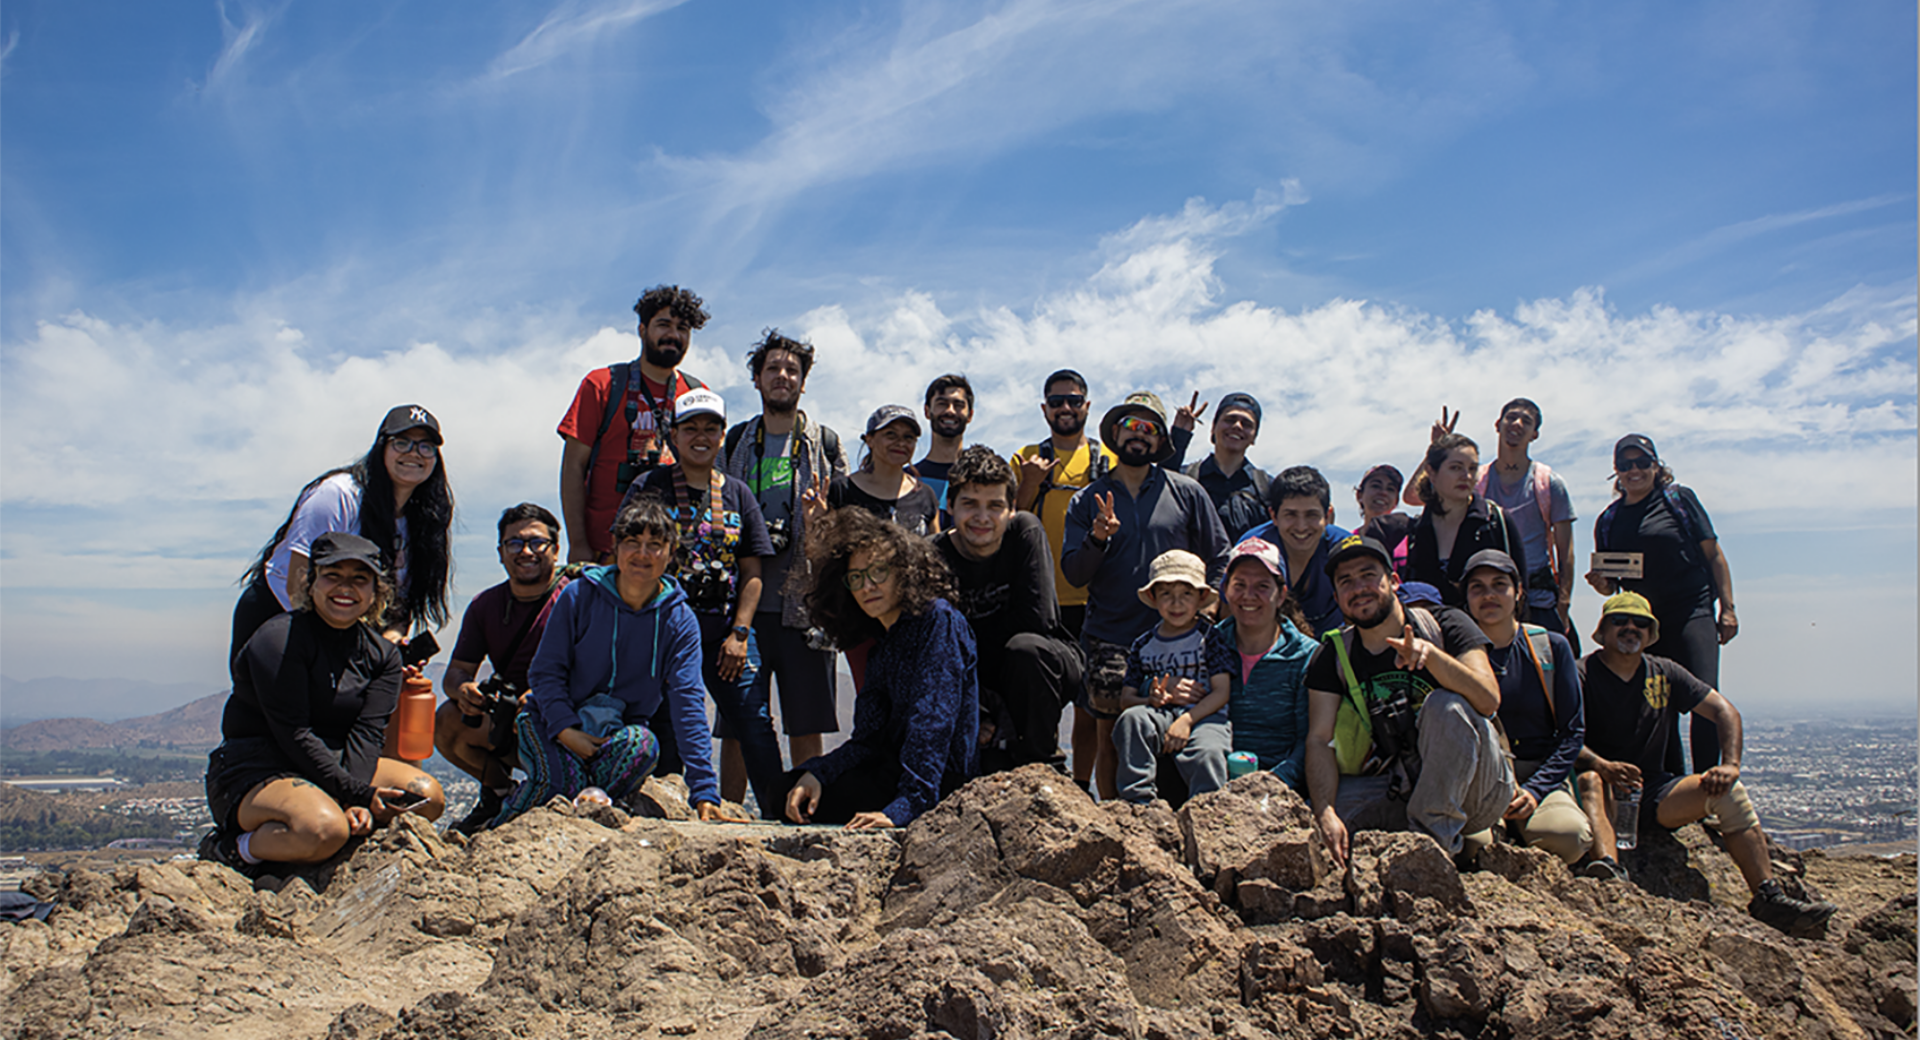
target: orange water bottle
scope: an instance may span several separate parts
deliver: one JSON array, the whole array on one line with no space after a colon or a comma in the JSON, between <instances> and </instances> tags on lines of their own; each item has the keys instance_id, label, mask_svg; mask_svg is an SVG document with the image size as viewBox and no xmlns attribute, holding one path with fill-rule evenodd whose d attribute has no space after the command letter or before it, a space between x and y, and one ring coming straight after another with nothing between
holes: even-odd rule
<instances>
[{"instance_id":1,"label":"orange water bottle","mask_svg":"<svg viewBox=\"0 0 1920 1040\"><path fill-rule=\"evenodd\" d=\"M398 704L390 720L390 726L398 734L394 746L400 759L415 762L423 761L433 754L434 719L436 699L432 680L410 670L402 684Z\"/></svg>"}]
</instances>

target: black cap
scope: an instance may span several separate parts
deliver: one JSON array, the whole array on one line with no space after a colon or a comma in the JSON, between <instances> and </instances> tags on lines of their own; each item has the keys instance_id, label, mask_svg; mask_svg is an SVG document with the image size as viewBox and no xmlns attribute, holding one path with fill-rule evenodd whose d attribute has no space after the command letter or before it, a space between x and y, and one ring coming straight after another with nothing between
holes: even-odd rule
<instances>
[{"instance_id":1,"label":"black cap","mask_svg":"<svg viewBox=\"0 0 1920 1040\"><path fill-rule=\"evenodd\" d=\"M1335 544L1330 553L1324 568L1325 573L1331 577L1338 565L1347 560L1362 556L1369 556L1378 560L1391 572L1393 568L1392 556L1380 541L1357 534L1352 534Z\"/></svg>"},{"instance_id":2,"label":"black cap","mask_svg":"<svg viewBox=\"0 0 1920 1040\"><path fill-rule=\"evenodd\" d=\"M1217 407L1216 420L1231 408L1250 412L1257 430L1262 421L1262 409L1257 400L1250 394L1243 392L1232 392L1222 398Z\"/></svg>"},{"instance_id":3,"label":"black cap","mask_svg":"<svg viewBox=\"0 0 1920 1040\"><path fill-rule=\"evenodd\" d=\"M315 569L336 563L356 561L364 564L378 576L385 577L385 566L377 546L371 541L359 535L343 532L328 532L310 542L308 556L311 567Z\"/></svg>"},{"instance_id":4,"label":"black cap","mask_svg":"<svg viewBox=\"0 0 1920 1040\"><path fill-rule=\"evenodd\" d=\"M1652 440L1642 434L1635 433L1624 436L1615 444L1613 454L1616 466L1623 452L1629 448L1638 449L1650 458L1657 460L1659 456Z\"/></svg>"},{"instance_id":5,"label":"black cap","mask_svg":"<svg viewBox=\"0 0 1920 1040\"><path fill-rule=\"evenodd\" d=\"M1377 474L1384 473L1390 477L1395 488L1404 487L1404 479L1400 471L1391 464L1382 463L1369 468L1363 475L1359 485L1363 486Z\"/></svg>"},{"instance_id":6,"label":"black cap","mask_svg":"<svg viewBox=\"0 0 1920 1040\"><path fill-rule=\"evenodd\" d=\"M436 446L443 443L440 426L436 418L424 407L414 404L395 406L388 412L379 429L380 436L390 437L414 428L423 428L427 430Z\"/></svg>"},{"instance_id":7,"label":"black cap","mask_svg":"<svg viewBox=\"0 0 1920 1040\"><path fill-rule=\"evenodd\" d=\"M1523 581L1522 576L1517 565L1510 555L1502 550L1489 548L1478 551L1469 558L1462 572L1463 577L1482 567L1490 567L1507 574L1517 582Z\"/></svg>"},{"instance_id":8,"label":"black cap","mask_svg":"<svg viewBox=\"0 0 1920 1040\"><path fill-rule=\"evenodd\" d=\"M1042 385L1042 390L1044 394L1053 383L1063 380L1068 380L1081 388L1084 393L1089 384L1083 375L1074 369L1063 368L1049 375Z\"/></svg>"}]
</instances>

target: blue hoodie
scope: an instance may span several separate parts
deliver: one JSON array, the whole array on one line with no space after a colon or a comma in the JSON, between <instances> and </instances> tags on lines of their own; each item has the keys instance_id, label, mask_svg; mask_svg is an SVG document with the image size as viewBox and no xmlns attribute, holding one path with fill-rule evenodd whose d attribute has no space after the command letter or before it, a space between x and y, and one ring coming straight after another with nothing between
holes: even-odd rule
<instances>
[{"instance_id":1,"label":"blue hoodie","mask_svg":"<svg viewBox=\"0 0 1920 1040\"><path fill-rule=\"evenodd\" d=\"M1276 644L1252 666L1250 681L1238 667L1231 676L1230 697L1234 750L1252 752L1260 759L1260 767L1271 771L1303 795L1307 794L1304 772L1304 757L1308 724L1308 701L1305 678L1307 668L1319 644L1282 617ZM1217 628L1230 645L1236 645L1237 622L1230 617L1218 623Z\"/></svg>"},{"instance_id":2,"label":"blue hoodie","mask_svg":"<svg viewBox=\"0 0 1920 1040\"><path fill-rule=\"evenodd\" d=\"M616 566L591 567L559 593L529 670L530 704L550 738L567 728L580 726L579 706L598 693L607 693L626 704L625 724L648 723L664 700L671 705L671 717L691 802L721 802L713 767L698 621L679 586L666 577L654 598L638 610L628 606L618 592Z\"/></svg>"}]
</instances>

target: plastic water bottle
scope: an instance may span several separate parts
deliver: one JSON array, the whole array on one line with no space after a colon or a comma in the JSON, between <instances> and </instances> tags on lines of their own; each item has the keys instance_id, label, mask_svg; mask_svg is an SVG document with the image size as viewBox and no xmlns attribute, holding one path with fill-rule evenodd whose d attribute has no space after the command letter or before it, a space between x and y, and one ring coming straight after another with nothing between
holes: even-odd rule
<instances>
[{"instance_id":1,"label":"plastic water bottle","mask_svg":"<svg viewBox=\"0 0 1920 1040\"><path fill-rule=\"evenodd\" d=\"M1614 807L1612 817L1612 824L1615 831L1617 849L1623 851L1634 849L1637 845L1637 826L1639 818L1642 789L1639 785L1629 786L1615 785L1614 790Z\"/></svg>"},{"instance_id":2,"label":"plastic water bottle","mask_svg":"<svg viewBox=\"0 0 1920 1040\"><path fill-rule=\"evenodd\" d=\"M573 804L576 811L586 811L599 807L607 807L613 804L609 795L602 789L596 786L591 786L582 790L575 798Z\"/></svg>"},{"instance_id":3,"label":"plastic water bottle","mask_svg":"<svg viewBox=\"0 0 1920 1040\"><path fill-rule=\"evenodd\" d=\"M397 730L396 748L400 759L415 762L423 761L434 754L433 736L435 707L435 696L432 681L426 677L410 675L403 680L398 703L389 724Z\"/></svg>"},{"instance_id":4,"label":"plastic water bottle","mask_svg":"<svg viewBox=\"0 0 1920 1040\"><path fill-rule=\"evenodd\" d=\"M1259 760L1255 754L1248 752L1233 752L1228 756L1227 761L1230 779L1236 778L1251 774L1259 769Z\"/></svg>"}]
</instances>

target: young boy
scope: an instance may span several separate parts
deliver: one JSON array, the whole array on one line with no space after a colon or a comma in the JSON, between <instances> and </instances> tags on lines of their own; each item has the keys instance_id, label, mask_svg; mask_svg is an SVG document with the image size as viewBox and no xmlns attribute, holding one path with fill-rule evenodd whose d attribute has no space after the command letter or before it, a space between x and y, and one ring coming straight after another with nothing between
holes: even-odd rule
<instances>
[{"instance_id":1,"label":"young boy","mask_svg":"<svg viewBox=\"0 0 1920 1040\"><path fill-rule=\"evenodd\" d=\"M1159 613L1162 622L1131 644L1120 698L1124 709L1112 733L1118 760L1116 778L1119 797L1141 805L1155 800L1158 755L1171 753L1191 796L1222 788L1228 779L1226 758L1233 748L1226 707L1237 659L1233 643L1200 617L1216 598L1206 579L1205 566L1198 556L1183 550L1170 550L1153 559L1147 585L1137 591L1141 599Z\"/></svg>"}]
</instances>

